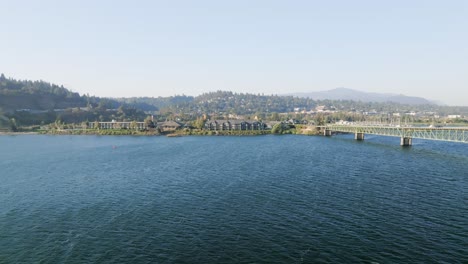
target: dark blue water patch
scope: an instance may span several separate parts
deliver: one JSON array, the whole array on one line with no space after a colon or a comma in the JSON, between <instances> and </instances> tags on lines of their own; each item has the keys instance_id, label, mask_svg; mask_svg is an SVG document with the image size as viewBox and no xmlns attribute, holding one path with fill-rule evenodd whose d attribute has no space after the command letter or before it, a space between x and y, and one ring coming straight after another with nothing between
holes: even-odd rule
<instances>
[{"instance_id":1,"label":"dark blue water patch","mask_svg":"<svg viewBox=\"0 0 468 264\"><path fill-rule=\"evenodd\" d=\"M463 263L467 261L468 222L467 191L468 152L464 144L418 141L410 148L401 148L398 140L384 137L366 137L365 142L356 142L348 134L330 138L290 136L235 137L185 137L179 138L147 137L45 136L0 137L0 184L0 262L125 263L308 263L365 262L369 263L432 262Z\"/></svg>"}]
</instances>

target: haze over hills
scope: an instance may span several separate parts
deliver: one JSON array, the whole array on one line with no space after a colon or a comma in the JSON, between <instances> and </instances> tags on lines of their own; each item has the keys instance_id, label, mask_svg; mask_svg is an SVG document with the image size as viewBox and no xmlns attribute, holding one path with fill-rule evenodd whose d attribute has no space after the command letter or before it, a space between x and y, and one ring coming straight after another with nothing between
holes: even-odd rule
<instances>
[{"instance_id":1,"label":"haze over hills","mask_svg":"<svg viewBox=\"0 0 468 264\"><path fill-rule=\"evenodd\" d=\"M349 100L367 102L391 102L403 104L415 105L432 104L436 104L431 101L421 97L408 96L400 94L382 93L377 93L365 92L347 88L341 88L343 87L325 91L298 93L287 94L300 97L307 97L316 100Z\"/></svg>"},{"instance_id":2,"label":"haze over hills","mask_svg":"<svg viewBox=\"0 0 468 264\"><path fill-rule=\"evenodd\" d=\"M166 97L103 98L75 93L62 86L42 81L18 80L6 77L0 73L0 128L20 126L26 126L55 123L60 122L78 124L85 122L117 120L125 121L142 120L153 114L159 121L178 119L189 121L206 114L210 115L214 118L224 118L230 115L238 115L251 118L258 117L265 119L283 113L292 118L299 111L313 111L318 106L325 106L337 112L337 118L345 119L348 112L353 116L366 112L386 113L427 112L443 116L450 115L468 115L468 107L443 106L434 104L424 98L390 94L367 93L344 88L340 88L325 92L296 94L292 96L264 95L249 93L237 93L230 91L207 92L197 96L178 95Z\"/></svg>"}]
</instances>

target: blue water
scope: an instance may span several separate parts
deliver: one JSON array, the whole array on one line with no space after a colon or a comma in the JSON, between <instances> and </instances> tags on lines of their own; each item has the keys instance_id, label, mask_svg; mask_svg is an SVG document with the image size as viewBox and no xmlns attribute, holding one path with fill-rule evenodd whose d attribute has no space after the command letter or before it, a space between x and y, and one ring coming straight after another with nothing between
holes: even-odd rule
<instances>
[{"instance_id":1,"label":"blue water","mask_svg":"<svg viewBox=\"0 0 468 264\"><path fill-rule=\"evenodd\" d=\"M367 136L364 142L353 141L352 135L341 135L330 138L297 136L219 137L144 137L54 136L0 136L0 263L357 263L468 263L468 144L415 140L412 148L399 147L399 138Z\"/></svg>"}]
</instances>

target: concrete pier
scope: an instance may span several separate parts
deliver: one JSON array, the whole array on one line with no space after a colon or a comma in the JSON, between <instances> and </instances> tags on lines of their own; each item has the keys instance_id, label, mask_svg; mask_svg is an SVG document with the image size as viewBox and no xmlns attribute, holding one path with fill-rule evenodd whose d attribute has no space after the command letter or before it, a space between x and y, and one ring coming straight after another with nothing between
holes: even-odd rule
<instances>
[{"instance_id":1,"label":"concrete pier","mask_svg":"<svg viewBox=\"0 0 468 264\"><path fill-rule=\"evenodd\" d=\"M403 146L411 146L412 144L412 138L408 137L401 137L401 141L400 145Z\"/></svg>"},{"instance_id":2,"label":"concrete pier","mask_svg":"<svg viewBox=\"0 0 468 264\"><path fill-rule=\"evenodd\" d=\"M359 140L360 141L364 140L364 133L360 132L355 132L355 140Z\"/></svg>"},{"instance_id":3,"label":"concrete pier","mask_svg":"<svg viewBox=\"0 0 468 264\"><path fill-rule=\"evenodd\" d=\"M324 132L324 136L331 136L332 135L332 131L328 129L325 129Z\"/></svg>"}]
</instances>

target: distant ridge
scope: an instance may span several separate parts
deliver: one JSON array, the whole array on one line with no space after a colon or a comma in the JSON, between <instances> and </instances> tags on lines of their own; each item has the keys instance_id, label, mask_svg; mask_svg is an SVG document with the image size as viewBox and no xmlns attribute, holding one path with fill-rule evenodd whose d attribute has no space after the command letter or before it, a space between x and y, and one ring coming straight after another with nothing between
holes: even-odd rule
<instances>
[{"instance_id":1,"label":"distant ridge","mask_svg":"<svg viewBox=\"0 0 468 264\"><path fill-rule=\"evenodd\" d=\"M415 105L430 104L436 104L422 97L417 97L402 95L386 93L375 93L365 92L347 88L336 88L331 90L315 92L297 93L287 94L299 97L307 97L316 100L323 100L327 99L332 100L349 100L367 102L391 102L395 103Z\"/></svg>"}]
</instances>

